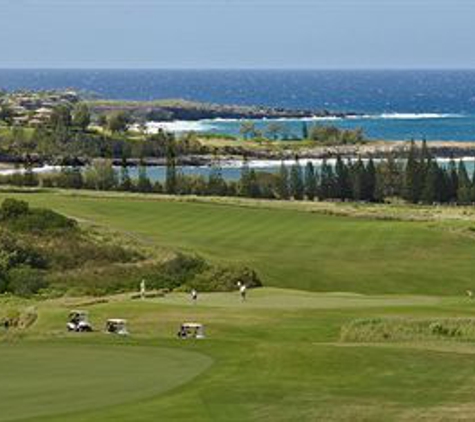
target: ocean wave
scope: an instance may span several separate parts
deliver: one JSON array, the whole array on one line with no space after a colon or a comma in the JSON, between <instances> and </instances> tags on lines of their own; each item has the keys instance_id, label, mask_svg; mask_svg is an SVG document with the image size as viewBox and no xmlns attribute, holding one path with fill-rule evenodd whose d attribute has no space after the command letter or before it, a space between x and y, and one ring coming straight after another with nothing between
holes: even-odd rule
<instances>
[{"instance_id":1,"label":"ocean wave","mask_svg":"<svg viewBox=\"0 0 475 422\"><path fill-rule=\"evenodd\" d=\"M379 115L373 115L355 116L355 118L377 119L398 120L421 120L438 119L459 118L464 117L459 114L437 113L384 113Z\"/></svg>"},{"instance_id":2,"label":"ocean wave","mask_svg":"<svg viewBox=\"0 0 475 422\"><path fill-rule=\"evenodd\" d=\"M207 121L201 120L203 121L183 121L161 122L150 122L146 123L146 132L149 134L156 134L160 129L167 132L181 133L190 132L203 132L212 130L217 128L216 126ZM137 126L132 129L138 130Z\"/></svg>"}]
</instances>

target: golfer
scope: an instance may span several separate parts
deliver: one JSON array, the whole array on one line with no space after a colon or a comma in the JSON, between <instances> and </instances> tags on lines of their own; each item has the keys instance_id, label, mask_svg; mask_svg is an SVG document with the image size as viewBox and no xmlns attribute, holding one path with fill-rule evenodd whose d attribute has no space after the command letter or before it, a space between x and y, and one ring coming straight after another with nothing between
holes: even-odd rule
<instances>
[{"instance_id":1,"label":"golfer","mask_svg":"<svg viewBox=\"0 0 475 422\"><path fill-rule=\"evenodd\" d=\"M191 296L193 303L196 303L198 298L198 293L194 288L191 292Z\"/></svg>"},{"instance_id":2,"label":"golfer","mask_svg":"<svg viewBox=\"0 0 475 422\"><path fill-rule=\"evenodd\" d=\"M243 284L240 286L240 290L241 300L243 301L247 300L246 299L247 288L245 284Z\"/></svg>"}]
</instances>

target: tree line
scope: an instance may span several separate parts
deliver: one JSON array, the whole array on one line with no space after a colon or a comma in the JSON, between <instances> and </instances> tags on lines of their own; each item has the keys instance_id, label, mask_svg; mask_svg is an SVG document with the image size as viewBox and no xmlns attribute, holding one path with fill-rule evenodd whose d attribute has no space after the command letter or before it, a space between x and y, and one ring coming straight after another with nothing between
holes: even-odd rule
<instances>
[{"instance_id":1,"label":"tree line","mask_svg":"<svg viewBox=\"0 0 475 422\"><path fill-rule=\"evenodd\" d=\"M393 198L401 198L410 203L435 204L439 203L470 204L475 202L475 175L470 175L463 160L457 162L452 159L446 166L440 165L430 153L426 143L420 148L412 141L406 160L401 160L391 156L383 160L364 159L346 160L338 156L334 164L324 159L321 166L316 167L310 160L303 166L297 156L292 166L282 164L277 172L256 171L244 160L239 180L226 180L218 160L212 165L208 176L186 175L180 170L176 145L172 142L166 146L166 176L163 182L150 180L146 164L141 163L138 168L138 177L131 177L128 163L125 157L118 171L109 160L97 160L84 169L78 163L65 167L58 173L39 176L33 172L32 166L25 164L24 172L0 177L0 183L24 186L40 186L78 189L114 190L149 193L165 193L175 195L189 195L236 196L284 200L326 200L380 202Z\"/></svg>"}]
</instances>

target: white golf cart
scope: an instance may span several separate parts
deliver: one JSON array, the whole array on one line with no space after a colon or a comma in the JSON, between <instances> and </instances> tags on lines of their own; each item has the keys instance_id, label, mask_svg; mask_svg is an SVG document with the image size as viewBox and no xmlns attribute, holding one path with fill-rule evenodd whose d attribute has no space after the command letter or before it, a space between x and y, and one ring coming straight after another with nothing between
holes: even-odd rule
<instances>
[{"instance_id":1,"label":"white golf cart","mask_svg":"<svg viewBox=\"0 0 475 422\"><path fill-rule=\"evenodd\" d=\"M92 332L93 328L88 319L88 312L80 310L70 310L67 326L67 330L71 332Z\"/></svg>"},{"instance_id":2,"label":"white golf cart","mask_svg":"<svg viewBox=\"0 0 475 422\"><path fill-rule=\"evenodd\" d=\"M204 325L199 323L183 323L180 328L177 334L179 338L184 339L201 339L205 338L205 334Z\"/></svg>"},{"instance_id":3,"label":"white golf cart","mask_svg":"<svg viewBox=\"0 0 475 422\"><path fill-rule=\"evenodd\" d=\"M108 319L106 323L106 332L108 333L120 335L125 336L129 335L129 333L127 329L127 321L123 319Z\"/></svg>"}]
</instances>

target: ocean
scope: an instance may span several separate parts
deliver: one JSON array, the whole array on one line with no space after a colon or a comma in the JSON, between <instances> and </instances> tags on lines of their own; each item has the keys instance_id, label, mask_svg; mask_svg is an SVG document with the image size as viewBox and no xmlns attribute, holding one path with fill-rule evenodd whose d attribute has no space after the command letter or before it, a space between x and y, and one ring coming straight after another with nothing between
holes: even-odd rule
<instances>
[{"instance_id":1,"label":"ocean","mask_svg":"<svg viewBox=\"0 0 475 422\"><path fill-rule=\"evenodd\" d=\"M363 117L347 119L313 119L309 123L334 125L345 128L361 127L367 136L375 139L398 140L421 139L451 141L475 141L475 71L468 70L452 71L353 71L231 70L0 70L0 89L6 90L71 88L95 94L102 98L136 100L179 98L223 104L256 105L291 108L354 112L363 114ZM196 122L176 122L166 125L168 129L176 131L192 130L204 132L238 134L241 121L214 120ZM289 135L301 135L302 122L294 120L282 121ZM264 128L268 122L259 121L256 125Z\"/></svg>"}]
</instances>

